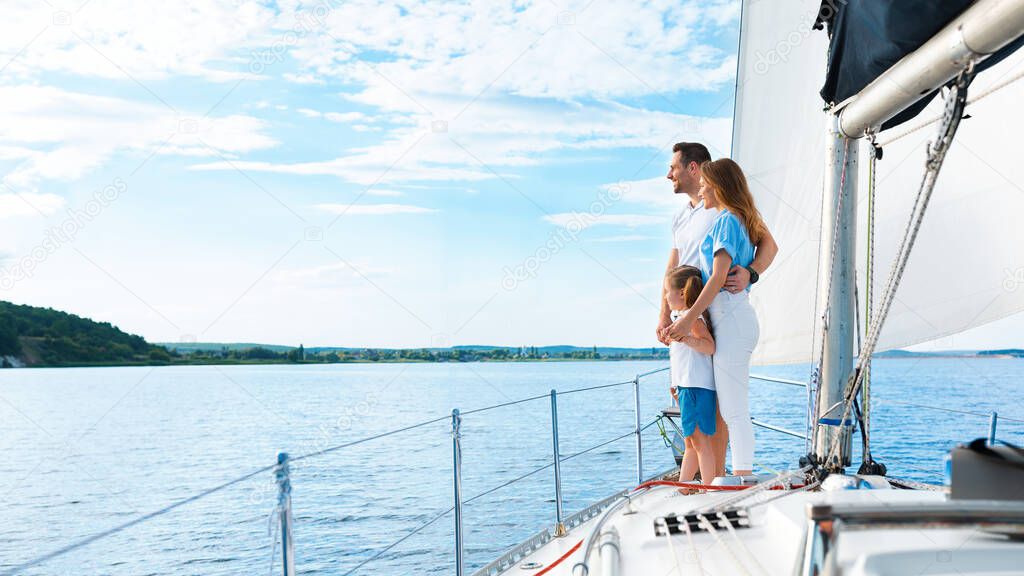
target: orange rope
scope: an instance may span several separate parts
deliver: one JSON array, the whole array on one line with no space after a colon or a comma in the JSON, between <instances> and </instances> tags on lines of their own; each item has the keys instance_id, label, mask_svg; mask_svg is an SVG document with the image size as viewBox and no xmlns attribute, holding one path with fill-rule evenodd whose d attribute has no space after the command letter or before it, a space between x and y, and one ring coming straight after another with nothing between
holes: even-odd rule
<instances>
[{"instance_id":1,"label":"orange rope","mask_svg":"<svg viewBox=\"0 0 1024 576\"><path fill-rule=\"evenodd\" d=\"M542 570L536 573L536 576L542 576L550 571L555 568L555 567L574 553L580 548L583 542L584 541L580 540L568 551L560 557L554 562L546 567Z\"/></svg>"},{"instance_id":2,"label":"orange rope","mask_svg":"<svg viewBox=\"0 0 1024 576\"><path fill-rule=\"evenodd\" d=\"M681 482L661 480L655 480L646 482L638 486L635 490L657 486L667 486L697 490L718 491L739 491L749 489L756 485L740 486L724 486L708 485L700 483L688 482ZM769 490L783 490L787 487L781 486L774 486ZM801 485L794 485L790 488L799 488L804 487Z\"/></svg>"}]
</instances>

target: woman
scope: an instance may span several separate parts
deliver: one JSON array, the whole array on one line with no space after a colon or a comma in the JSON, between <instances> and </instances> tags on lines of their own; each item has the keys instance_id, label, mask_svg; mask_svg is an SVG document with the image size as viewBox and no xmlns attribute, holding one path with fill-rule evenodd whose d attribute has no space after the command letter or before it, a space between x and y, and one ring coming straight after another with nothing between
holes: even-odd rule
<instances>
[{"instance_id":1,"label":"woman","mask_svg":"<svg viewBox=\"0 0 1024 576\"><path fill-rule=\"evenodd\" d=\"M669 338L677 340L689 334L695 321L705 310L709 311L716 344L716 351L713 358L715 383L721 415L728 427L732 452L732 474L743 476L752 474L754 447L754 435L749 412L749 370L751 356L759 338L759 327L756 315L748 299L748 288L735 294L723 290L731 266L749 267L754 258L755 246L763 240L775 246L751 195L743 172L733 160L727 158L704 163L701 167L701 195L706 209L721 210L700 246L700 266L705 285L696 301L669 329Z\"/></svg>"}]
</instances>

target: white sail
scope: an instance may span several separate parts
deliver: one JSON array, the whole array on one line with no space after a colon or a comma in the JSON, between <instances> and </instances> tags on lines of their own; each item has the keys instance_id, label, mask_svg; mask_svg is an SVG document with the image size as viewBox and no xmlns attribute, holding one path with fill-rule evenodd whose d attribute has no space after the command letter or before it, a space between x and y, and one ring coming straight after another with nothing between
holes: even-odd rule
<instances>
[{"instance_id":1,"label":"white sail","mask_svg":"<svg viewBox=\"0 0 1024 576\"><path fill-rule=\"evenodd\" d=\"M779 257L751 294L761 323L761 339L753 361L757 363L792 363L812 360L826 118L818 92L824 80L827 52L826 33L810 29L821 3L816 0L787 0L776 2L744 2L732 154L746 172L758 204L780 246ZM969 119L964 120L947 159L895 302L882 333L879 350L908 346L951 335L1024 310L1024 230L1019 216L1024 213L1024 165L1014 141L1024 130L1024 117L1019 108L1024 91L1023 81L1012 83L968 106ZM922 177L926 143L936 134L934 124L887 144L877 167L875 246L875 295L882 290ZM858 226L860 298L863 323L869 146L862 142ZM1024 71L1024 54L1018 53L978 76L969 93L974 97ZM879 135L878 142L885 142L941 114L942 102L938 99L916 119Z\"/></svg>"}]
</instances>

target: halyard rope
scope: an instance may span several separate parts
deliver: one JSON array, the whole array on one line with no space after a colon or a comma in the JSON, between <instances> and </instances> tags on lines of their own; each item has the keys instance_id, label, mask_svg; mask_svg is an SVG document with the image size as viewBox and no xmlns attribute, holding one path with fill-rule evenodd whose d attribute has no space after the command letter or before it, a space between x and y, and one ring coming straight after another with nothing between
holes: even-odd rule
<instances>
[{"instance_id":1,"label":"halyard rope","mask_svg":"<svg viewBox=\"0 0 1024 576\"><path fill-rule=\"evenodd\" d=\"M877 316L873 318L855 369L845 387L842 418L838 422L845 423L850 414L853 402L865 375L865 365L874 352L883 326L894 299L919 231L945 157L957 130L966 102L967 89L974 75L974 65L973 61L958 75L953 91L948 95L944 117L937 141L930 146L926 166L926 171L912 209L910 218L881 298ZM828 454L822 463L828 467L838 455L841 433L833 436Z\"/></svg>"},{"instance_id":2,"label":"halyard rope","mask_svg":"<svg viewBox=\"0 0 1024 576\"><path fill-rule=\"evenodd\" d=\"M732 548L721 537L711 521L704 514L697 514L696 516L699 522L725 550L740 572L746 575L751 576L750 572L740 559Z\"/></svg>"},{"instance_id":3,"label":"halyard rope","mask_svg":"<svg viewBox=\"0 0 1024 576\"><path fill-rule=\"evenodd\" d=\"M705 572L701 560L700 553L697 549L693 540L692 531L688 522L685 521L680 523L685 529L692 554L693 553L701 576L704 576Z\"/></svg>"},{"instance_id":4,"label":"halyard rope","mask_svg":"<svg viewBox=\"0 0 1024 576\"><path fill-rule=\"evenodd\" d=\"M724 523L727 530L731 536L745 553L754 566L764 575L771 575L758 560L757 558L746 545L737 535L731 521L728 518L724 513L720 512L716 515Z\"/></svg>"}]
</instances>

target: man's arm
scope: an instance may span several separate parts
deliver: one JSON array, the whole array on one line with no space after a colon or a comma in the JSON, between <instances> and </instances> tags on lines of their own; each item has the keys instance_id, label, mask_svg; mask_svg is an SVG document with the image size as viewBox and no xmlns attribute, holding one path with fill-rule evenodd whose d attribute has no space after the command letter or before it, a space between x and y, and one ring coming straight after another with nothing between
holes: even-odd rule
<instances>
[{"instance_id":1,"label":"man's arm","mask_svg":"<svg viewBox=\"0 0 1024 576\"><path fill-rule=\"evenodd\" d=\"M677 248L670 249L670 256L666 267L665 276L662 277L660 307L659 318L656 330L656 335L658 340L665 345L669 345L670 341L667 337L663 335L663 329L667 328L671 323L671 311L668 306L665 296L664 277L673 269L677 266L679 257Z\"/></svg>"},{"instance_id":2,"label":"man's arm","mask_svg":"<svg viewBox=\"0 0 1024 576\"><path fill-rule=\"evenodd\" d=\"M750 266L760 277L772 263L778 252L779 248L770 232L768 230L756 246L755 256ZM746 268L736 265L731 268L724 288L731 293L737 293L746 289L750 282L750 273Z\"/></svg>"},{"instance_id":3,"label":"man's arm","mask_svg":"<svg viewBox=\"0 0 1024 576\"><path fill-rule=\"evenodd\" d=\"M682 342L698 352L708 355L714 355L716 346L714 339L707 326L704 322L699 319L693 323L690 336L684 336Z\"/></svg>"}]
</instances>

